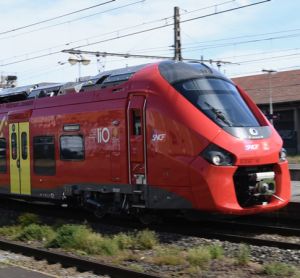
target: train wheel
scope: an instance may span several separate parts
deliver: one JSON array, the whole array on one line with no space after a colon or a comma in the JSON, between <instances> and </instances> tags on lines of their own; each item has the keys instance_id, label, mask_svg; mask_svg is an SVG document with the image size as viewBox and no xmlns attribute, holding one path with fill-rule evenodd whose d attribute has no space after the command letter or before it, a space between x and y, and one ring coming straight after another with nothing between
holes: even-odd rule
<instances>
[{"instance_id":1,"label":"train wheel","mask_svg":"<svg viewBox=\"0 0 300 278\"><path fill-rule=\"evenodd\" d=\"M107 213L108 212L107 209L104 208L104 207L100 207L102 208L99 208L94 211L94 215L98 218L100 219L104 217Z\"/></svg>"},{"instance_id":2,"label":"train wheel","mask_svg":"<svg viewBox=\"0 0 300 278\"><path fill-rule=\"evenodd\" d=\"M146 226L156 223L160 222L160 218L156 215L152 213L141 213L138 217L139 221L144 225Z\"/></svg>"},{"instance_id":3,"label":"train wheel","mask_svg":"<svg viewBox=\"0 0 300 278\"><path fill-rule=\"evenodd\" d=\"M196 222L205 220L209 219L210 215L207 213L200 212L198 211L188 210L184 210L183 212L182 210L183 217L187 220L191 222Z\"/></svg>"}]
</instances>

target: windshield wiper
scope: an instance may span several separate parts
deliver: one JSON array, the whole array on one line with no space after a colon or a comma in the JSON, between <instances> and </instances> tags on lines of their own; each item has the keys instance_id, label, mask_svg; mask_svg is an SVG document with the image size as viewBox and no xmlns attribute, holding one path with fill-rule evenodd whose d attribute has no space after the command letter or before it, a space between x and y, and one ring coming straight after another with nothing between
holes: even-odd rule
<instances>
[{"instance_id":1,"label":"windshield wiper","mask_svg":"<svg viewBox=\"0 0 300 278\"><path fill-rule=\"evenodd\" d=\"M210 108L210 111L212 111L216 117L216 119L218 119L222 120L225 124L229 126L233 126L231 122L228 120L226 118L223 112L220 110L214 107L208 103L207 102L203 102Z\"/></svg>"}]
</instances>

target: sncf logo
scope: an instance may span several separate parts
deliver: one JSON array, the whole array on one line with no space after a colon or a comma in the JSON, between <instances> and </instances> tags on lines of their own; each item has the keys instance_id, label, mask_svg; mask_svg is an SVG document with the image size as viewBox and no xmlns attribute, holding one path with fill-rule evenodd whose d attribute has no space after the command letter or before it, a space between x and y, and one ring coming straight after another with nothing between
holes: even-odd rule
<instances>
[{"instance_id":1,"label":"sncf logo","mask_svg":"<svg viewBox=\"0 0 300 278\"><path fill-rule=\"evenodd\" d=\"M248 144L246 145L245 146L245 150L248 151L254 151L259 149L259 144Z\"/></svg>"},{"instance_id":2,"label":"sncf logo","mask_svg":"<svg viewBox=\"0 0 300 278\"><path fill-rule=\"evenodd\" d=\"M166 139L166 134L153 134L152 137L152 141L164 141L165 137Z\"/></svg>"}]
</instances>

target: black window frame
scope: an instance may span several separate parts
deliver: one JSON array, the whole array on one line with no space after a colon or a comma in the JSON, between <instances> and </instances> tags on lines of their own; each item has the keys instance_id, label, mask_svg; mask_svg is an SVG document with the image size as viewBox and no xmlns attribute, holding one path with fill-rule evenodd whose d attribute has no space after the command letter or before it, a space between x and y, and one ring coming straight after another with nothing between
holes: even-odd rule
<instances>
[{"instance_id":1,"label":"black window frame","mask_svg":"<svg viewBox=\"0 0 300 278\"><path fill-rule=\"evenodd\" d=\"M12 160L17 160L18 156L18 140L16 132L12 132L14 133L11 133L11 139L10 137L11 143L11 147L12 155L11 153Z\"/></svg>"},{"instance_id":2,"label":"black window frame","mask_svg":"<svg viewBox=\"0 0 300 278\"><path fill-rule=\"evenodd\" d=\"M25 131L21 132L21 154L22 160L27 160L28 158L28 139L27 132L23 132Z\"/></svg>"},{"instance_id":3,"label":"black window frame","mask_svg":"<svg viewBox=\"0 0 300 278\"><path fill-rule=\"evenodd\" d=\"M139 109L132 109L132 126L131 135L134 136L141 136L142 134L142 111Z\"/></svg>"},{"instance_id":4,"label":"black window frame","mask_svg":"<svg viewBox=\"0 0 300 278\"><path fill-rule=\"evenodd\" d=\"M60 137L59 142L60 160L63 161L84 161L85 159L85 145L84 136L81 134L62 134ZM62 138L64 138L65 137L78 137L82 139L82 154L83 152L82 158L67 158L63 157L62 144Z\"/></svg>"},{"instance_id":5,"label":"black window frame","mask_svg":"<svg viewBox=\"0 0 300 278\"><path fill-rule=\"evenodd\" d=\"M0 147L1 147L1 144L4 143L4 150L0 152L0 161L3 161L4 162L2 166L0 162L0 173L7 173L7 142L6 138L2 137L1 139L0 137ZM2 153L3 151L4 155L2 155ZM1 142L1 141L5 141L3 142Z\"/></svg>"},{"instance_id":6,"label":"black window frame","mask_svg":"<svg viewBox=\"0 0 300 278\"><path fill-rule=\"evenodd\" d=\"M43 176L55 176L56 174L56 163L55 140L55 136L53 135L38 135L33 137L33 170L36 175ZM52 146L52 151L50 150L53 155L52 159L50 160L53 162L54 166L50 167L40 166L36 166L36 162L37 158L36 159L37 154L36 150L37 142L35 142L39 139L40 140L41 138L45 139L48 138L52 138L51 143L48 143L46 144ZM38 158L41 159L46 159L50 156L45 157L47 158ZM39 145L43 145L39 142L38 146Z\"/></svg>"}]
</instances>

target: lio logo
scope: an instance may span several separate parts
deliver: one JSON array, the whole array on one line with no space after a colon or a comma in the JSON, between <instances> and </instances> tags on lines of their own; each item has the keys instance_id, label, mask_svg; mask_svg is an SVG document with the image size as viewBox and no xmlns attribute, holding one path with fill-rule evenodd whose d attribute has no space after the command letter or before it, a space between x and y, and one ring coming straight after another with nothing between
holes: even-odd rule
<instances>
[{"instance_id":1,"label":"lio logo","mask_svg":"<svg viewBox=\"0 0 300 278\"><path fill-rule=\"evenodd\" d=\"M106 127L102 127L104 128L98 128L97 131L97 138L98 143L105 143L105 144L109 142L110 138L110 132L108 128Z\"/></svg>"}]
</instances>

